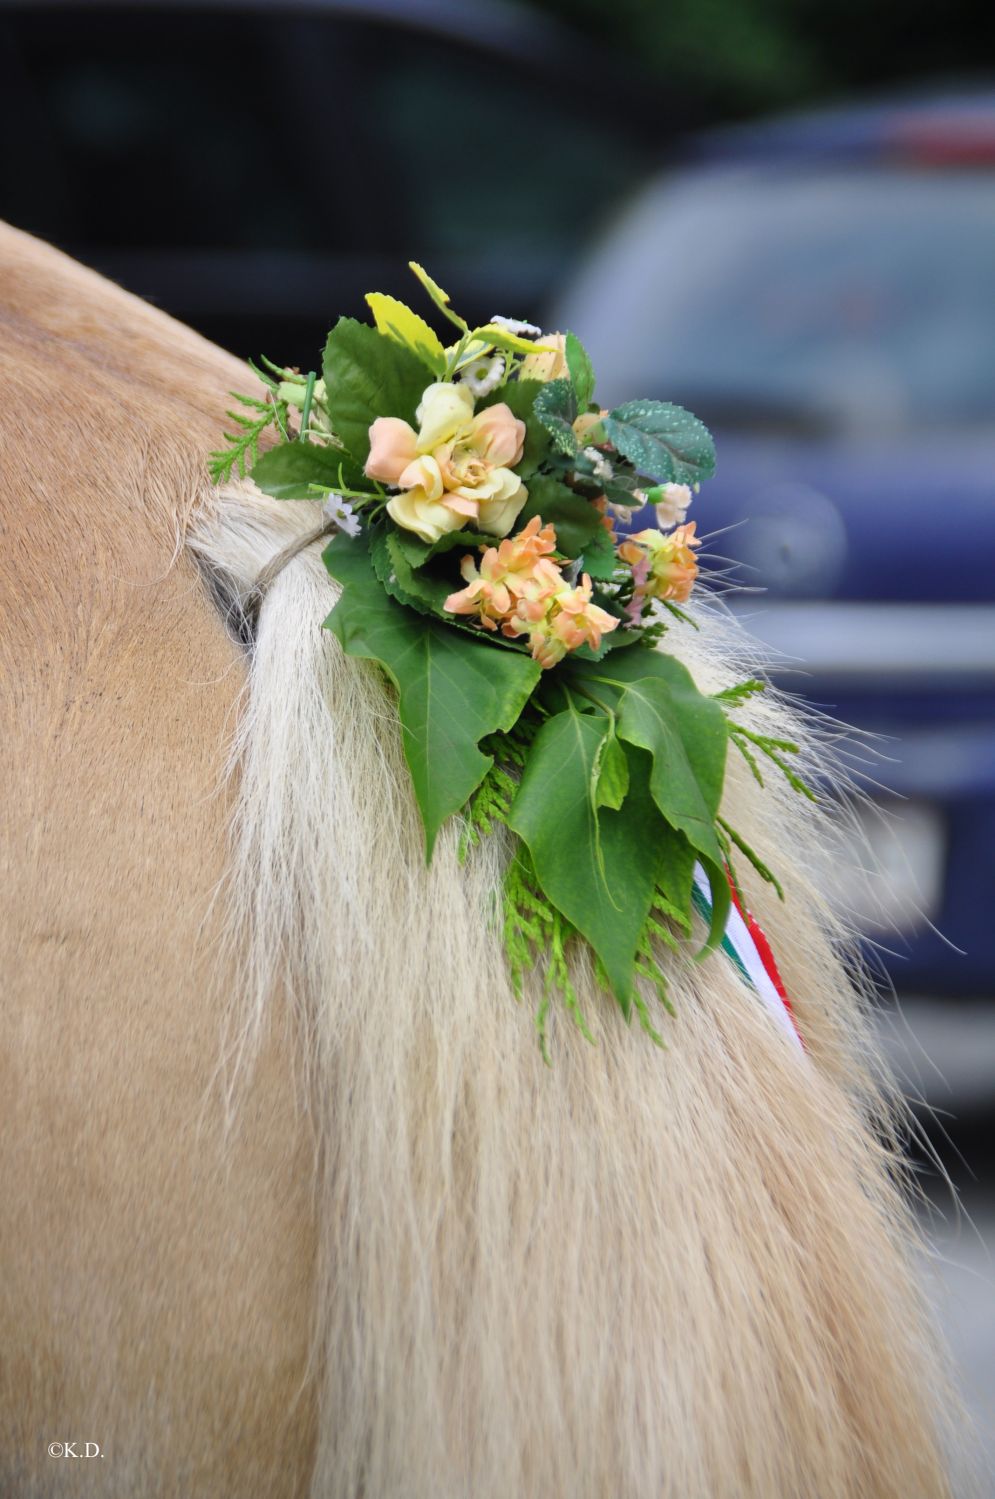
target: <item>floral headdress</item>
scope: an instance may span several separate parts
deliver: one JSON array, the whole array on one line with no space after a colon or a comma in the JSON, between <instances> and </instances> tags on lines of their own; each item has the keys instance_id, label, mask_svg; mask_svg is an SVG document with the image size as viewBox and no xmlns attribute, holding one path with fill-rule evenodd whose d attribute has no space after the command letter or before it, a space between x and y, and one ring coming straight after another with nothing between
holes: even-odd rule
<instances>
[{"instance_id":1,"label":"floral headdress","mask_svg":"<svg viewBox=\"0 0 995 1499\"><path fill-rule=\"evenodd\" d=\"M700 693L687 669L664 649L668 628L690 619L683 609L698 576L696 523L685 521L693 490L715 470L712 439L700 420L672 403L638 399L605 411L594 401L594 369L579 339L501 317L472 330L421 266L410 267L456 334L448 347L423 318L389 295L368 295L375 326L342 317L327 338L321 378L262 361L262 398L242 396L224 449L210 456L216 483L248 470L261 491L282 500L322 499L333 535L323 557L342 594L325 623L348 654L378 662L396 686L404 749L430 858L440 826L453 815L463 820L463 850L502 824L515 839L504 887L503 935L516 991L536 958L545 962L546 986L537 1022L544 1046L548 1006L556 994L588 1035L569 974L566 951L572 938L589 943L604 987L658 1041L641 978L668 1004L658 951L691 937L694 906L708 915L707 952L726 940L738 886L731 859L735 847L768 882L778 882L719 812L728 744L735 744L762 785L758 753L810 795L785 758L796 746L755 733L734 719L735 708L764 684L751 680L711 697ZM655 506L658 525L618 539L615 529L646 504ZM271 427L279 441L260 455L259 438Z\"/></svg>"}]
</instances>

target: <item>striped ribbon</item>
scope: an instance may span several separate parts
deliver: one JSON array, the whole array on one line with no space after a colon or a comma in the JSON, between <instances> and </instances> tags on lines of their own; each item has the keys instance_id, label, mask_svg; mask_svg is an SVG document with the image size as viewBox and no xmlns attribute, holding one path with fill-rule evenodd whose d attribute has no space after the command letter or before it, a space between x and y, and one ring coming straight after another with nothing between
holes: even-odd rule
<instances>
[{"instance_id":1,"label":"striped ribbon","mask_svg":"<svg viewBox=\"0 0 995 1499\"><path fill-rule=\"evenodd\" d=\"M750 912L743 909L730 882L732 904L721 947L736 966L744 980L757 994L764 1006L798 1049L804 1051L804 1044L792 1008L766 936ZM708 926L711 922L712 906L708 877L700 865L695 865L693 895L695 907Z\"/></svg>"}]
</instances>

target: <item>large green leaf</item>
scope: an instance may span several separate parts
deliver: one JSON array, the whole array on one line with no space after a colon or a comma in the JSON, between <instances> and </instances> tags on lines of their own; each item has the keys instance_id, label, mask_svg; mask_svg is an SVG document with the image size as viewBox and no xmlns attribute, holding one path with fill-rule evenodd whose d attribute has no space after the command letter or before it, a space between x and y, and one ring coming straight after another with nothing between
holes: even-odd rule
<instances>
[{"instance_id":1,"label":"large green leaf","mask_svg":"<svg viewBox=\"0 0 995 1499\"><path fill-rule=\"evenodd\" d=\"M391 415L415 424L415 411L431 378L424 364L413 352L395 339L353 319L341 318L329 334L325 349L323 369L326 388L326 403L334 431L359 465L364 464L369 454L369 428L376 417Z\"/></svg>"},{"instance_id":2,"label":"large green leaf","mask_svg":"<svg viewBox=\"0 0 995 1499\"><path fill-rule=\"evenodd\" d=\"M548 900L572 923L600 957L615 995L627 1015L630 1007L634 961L641 931L651 904L659 862L659 832L662 822L649 792L645 771L638 765L631 767L629 790L619 811L597 806L602 747L610 726L606 716L582 714L572 705L546 721L532 745L520 785L511 809L509 824L528 846L540 885Z\"/></svg>"},{"instance_id":3,"label":"large green leaf","mask_svg":"<svg viewBox=\"0 0 995 1499\"><path fill-rule=\"evenodd\" d=\"M578 557L601 527L601 516L592 503L558 480L544 475L534 475L528 482L528 498L516 524L516 531L522 529L533 516L540 516L543 522L552 524L555 528L559 552L571 558Z\"/></svg>"},{"instance_id":4,"label":"large green leaf","mask_svg":"<svg viewBox=\"0 0 995 1499\"><path fill-rule=\"evenodd\" d=\"M365 489L372 491L372 485L349 454L333 448L320 446L306 441L296 441L271 448L261 456L252 469L252 478L262 491L278 499L297 500L318 498L309 485L316 484L330 491Z\"/></svg>"},{"instance_id":5,"label":"large green leaf","mask_svg":"<svg viewBox=\"0 0 995 1499\"><path fill-rule=\"evenodd\" d=\"M613 409L603 423L605 433L618 451L632 463L639 473L663 482L697 483L712 476L715 468L714 444L708 431L701 421L683 408L669 403L647 400L635 400Z\"/></svg>"},{"instance_id":6,"label":"large green leaf","mask_svg":"<svg viewBox=\"0 0 995 1499\"><path fill-rule=\"evenodd\" d=\"M700 693L686 668L669 655L637 646L616 652L600 664L573 663L570 671L588 677L596 692L608 688L615 692L618 736L652 756L650 787L656 806L668 824L683 835L700 858L711 885L714 919L707 943L711 947L722 937L731 900L715 824L722 796L728 737L727 720L720 704Z\"/></svg>"},{"instance_id":7,"label":"large green leaf","mask_svg":"<svg viewBox=\"0 0 995 1499\"><path fill-rule=\"evenodd\" d=\"M465 804L494 761L477 747L484 735L512 728L538 680L540 668L525 654L500 650L407 609L386 594L374 573L365 541L339 535L325 549L324 558L329 572L342 586L342 595L326 622L348 654L377 661L397 685L404 749L425 830L429 860L440 825Z\"/></svg>"}]
</instances>

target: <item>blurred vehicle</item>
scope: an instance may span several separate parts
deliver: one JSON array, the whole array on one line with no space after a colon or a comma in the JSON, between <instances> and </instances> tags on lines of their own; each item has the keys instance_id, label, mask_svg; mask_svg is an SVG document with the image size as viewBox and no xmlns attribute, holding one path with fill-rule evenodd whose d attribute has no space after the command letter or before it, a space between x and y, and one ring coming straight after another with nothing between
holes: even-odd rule
<instances>
[{"instance_id":1,"label":"blurred vehicle","mask_svg":"<svg viewBox=\"0 0 995 1499\"><path fill-rule=\"evenodd\" d=\"M651 167L649 142L660 138L661 110L653 92L616 73L584 38L523 7L492 0L176 0L0 0L0 118L7 147L0 162L0 216L64 248L241 355L267 353L306 367L315 362L328 326L372 289L412 296L407 260L422 260L469 318L534 315L598 221ZM596 77L597 112L577 80ZM676 95L661 114L676 119L683 102Z\"/></svg>"},{"instance_id":2,"label":"blurred vehicle","mask_svg":"<svg viewBox=\"0 0 995 1499\"><path fill-rule=\"evenodd\" d=\"M886 964L899 989L990 994L995 988L995 323L995 90L989 94L930 96L827 111L702 135L687 142L678 167L659 176L632 202L559 300L549 324L580 332L599 372L599 397L607 404L638 391L689 406L716 431L720 468L690 513L742 587L765 590L732 598L752 632L786 655L780 681L868 734L884 758L853 745L887 816L866 821L889 877L881 886L851 892L866 929L895 951ZM879 795L877 781L907 801Z\"/></svg>"}]
</instances>

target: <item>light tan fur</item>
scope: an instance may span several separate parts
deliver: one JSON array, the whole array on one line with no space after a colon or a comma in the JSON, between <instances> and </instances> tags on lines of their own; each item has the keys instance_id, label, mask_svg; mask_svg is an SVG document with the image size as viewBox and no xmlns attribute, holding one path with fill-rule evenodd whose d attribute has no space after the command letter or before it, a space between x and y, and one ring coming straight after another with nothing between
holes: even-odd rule
<instances>
[{"instance_id":1,"label":"light tan fur","mask_svg":"<svg viewBox=\"0 0 995 1499\"><path fill-rule=\"evenodd\" d=\"M284 569L266 599L248 672L192 568L243 590L280 547L314 522L314 506L273 503L243 488L210 496L198 476L238 367L199 339L46 249L9 231L3 238L3 671L10 721L4 732L5 1066L0 1274L4 1491L17 1495L313 1495L315 1499L740 1499L939 1499L951 1493L953 1408L918 1291L914 1227L892 1177L891 1106L822 887L832 841L823 818L775 787L762 795L736 766L725 797L729 817L777 867L789 892L786 906L749 887L777 951L809 1048L800 1059L722 958L670 963L676 1020L662 1019L666 1053L624 1025L580 958L576 978L598 1047L556 1018L551 1069L542 1065L526 1005L512 999L493 915L504 849L494 839L460 868L450 827L427 871L389 694L374 669L346 660L319 623L335 599L315 547ZM712 616L678 643L702 684L729 682L740 643ZM98 1440L107 1456L73 1470L44 1455L50 1440ZM222 747L237 718L234 775L220 790ZM760 705L755 716L784 724L785 709ZM177 526L189 545L172 566Z\"/></svg>"}]
</instances>

